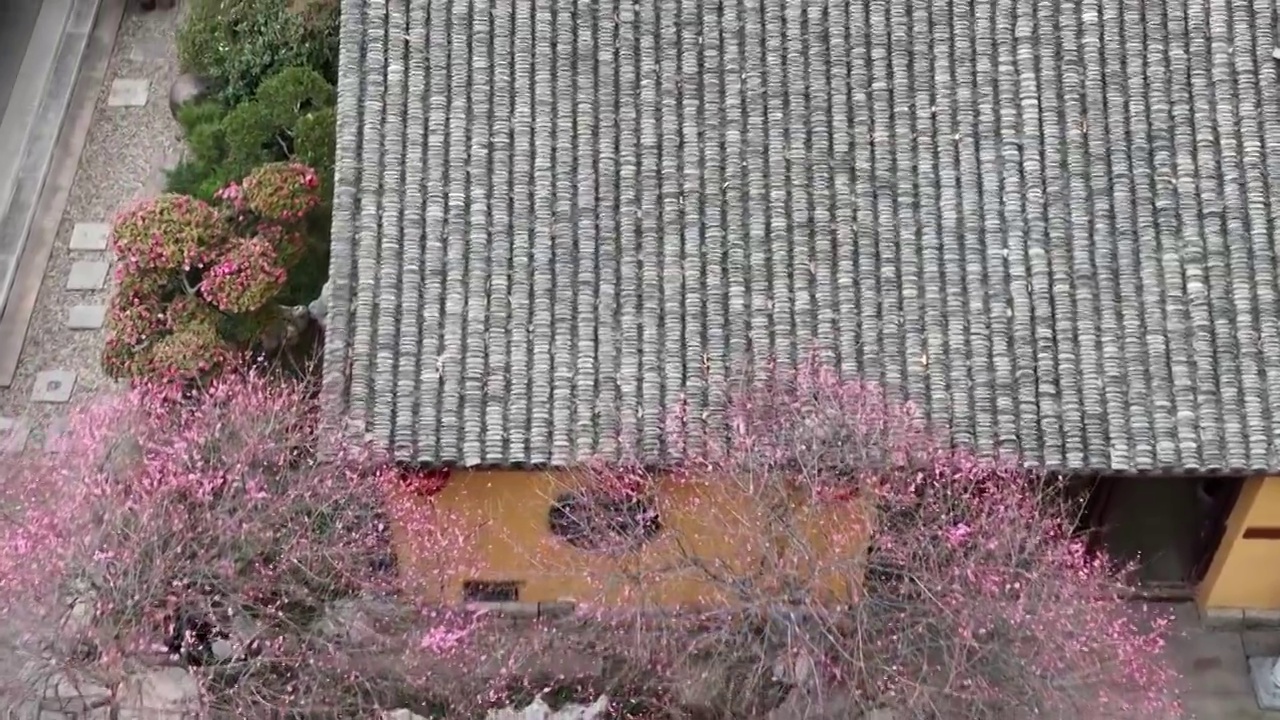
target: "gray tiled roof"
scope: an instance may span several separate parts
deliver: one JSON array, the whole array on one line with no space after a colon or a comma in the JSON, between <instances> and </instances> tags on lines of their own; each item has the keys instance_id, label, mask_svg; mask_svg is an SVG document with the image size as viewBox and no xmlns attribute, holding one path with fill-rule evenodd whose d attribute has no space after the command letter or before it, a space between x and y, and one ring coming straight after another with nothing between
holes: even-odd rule
<instances>
[{"instance_id":1,"label":"gray tiled roof","mask_svg":"<svg viewBox=\"0 0 1280 720\"><path fill-rule=\"evenodd\" d=\"M725 377L749 354L793 359L816 343L845 371L882 381L918 402L932 419L984 453L1019 450L1029 461L1059 468L1280 470L1280 323L1276 226L1280 211L1280 119L1272 0L933 0L738 0L344 0L331 324L325 357L327 401L406 459L466 464L560 464L638 443L643 456L660 458L663 423L682 396L692 404L695 434L715 425Z\"/></svg>"}]
</instances>

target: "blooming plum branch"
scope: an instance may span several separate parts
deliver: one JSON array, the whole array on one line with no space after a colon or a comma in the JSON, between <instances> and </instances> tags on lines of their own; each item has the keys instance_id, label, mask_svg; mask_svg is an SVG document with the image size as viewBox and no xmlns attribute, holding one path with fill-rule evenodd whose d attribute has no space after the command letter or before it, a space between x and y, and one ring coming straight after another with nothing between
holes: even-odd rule
<instances>
[{"instance_id":1,"label":"blooming plum branch","mask_svg":"<svg viewBox=\"0 0 1280 720\"><path fill-rule=\"evenodd\" d=\"M674 687L688 687L688 676L719 679L685 710L735 717L760 717L781 703L840 702L850 718L881 708L916 717L964 720L997 717L1177 718L1176 679L1161 655L1170 619L1122 600L1129 572L1072 534L1078 509L1051 481L1009 463L985 460L947 445L910 405L895 400L880 386L845 377L814 355L791 369L769 364L730 388L722 431L689 437L684 420L674 421L669 446L683 450L680 467L647 470L635 463L590 463L577 472L585 487L638 488L653 496L692 484L680 521L666 524L661 558L637 550L631 561L552 568L552 572L588 573L598 590L590 612L615 631L617 652ZM658 606L665 591L699 608L676 623Z\"/></svg>"}]
</instances>

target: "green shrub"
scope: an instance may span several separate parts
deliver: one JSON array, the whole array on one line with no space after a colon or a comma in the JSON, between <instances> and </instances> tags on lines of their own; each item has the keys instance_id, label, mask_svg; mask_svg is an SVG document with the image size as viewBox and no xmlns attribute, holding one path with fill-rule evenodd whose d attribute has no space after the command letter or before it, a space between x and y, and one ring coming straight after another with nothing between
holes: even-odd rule
<instances>
[{"instance_id":1,"label":"green shrub","mask_svg":"<svg viewBox=\"0 0 1280 720\"><path fill-rule=\"evenodd\" d=\"M185 105L179 108L177 120L182 128L186 137L188 147L199 152L209 153L214 152L222 152L219 148L225 139L220 133L220 125L227 112L226 108L216 101L205 101L197 103ZM197 138L192 136L203 130L218 129L219 131L206 138ZM201 140L219 144L216 146L205 146L200 144Z\"/></svg>"},{"instance_id":2,"label":"green shrub","mask_svg":"<svg viewBox=\"0 0 1280 720\"><path fill-rule=\"evenodd\" d=\"M218 190L227 184L234 176L226 172L220 167L211 167L193 159L185 159L167 173L166 185L168 192L185 195L207 201L212 199Z\"/></svg>"},{"instance_id":3,"label":"green shrub","mask_svg":"<svg viewBox=\"0 0 1280 720\"><path fill-rule=\"evenodd\" d=\"M219 189L238 177L228 172L221 164L227 153L227 144L222 122L228 112L218 102L206 102L182 107L178 113L177 119L184 132L187 149L186 157L166 174L166 188L168 192L210 201Z\"/></svg>"},{"instance_id":4,"label":"green shrub","mask_svg":"<svg viewBox=\"0 0 1280 720\"><path fill-rule=\"evenodd\" d=\"M285 67L303 67L312 69L331 82L336 82L339 8L337 0L190 0L188 16L178 33L177 42L180 63L185 71L197 73L213 81L219 89L218 98L225 106L232 107L250 98L265 79Z\"/></svg>"},{"instance_id":5,"label":"green shrub","mask_svg":"<svg viewBox=\"0 0 1280 720\"><path fill-rule=\"evenodd\" d=\"M227 110L215 103L192 105L180 111L178 120L184 129L189 152L188 159L168 174L168 190L207 200L220 188L265 164L295 159L317 169L327 196L331 191L335 114L333 108L335 93L331 84L316 72L305 68L286 68L264 81L253 99Z\"/></svg>"},{"instance_id":6,"label":"green shrub","mask_svg":"<svg viewBox=\"0 0 1280 720\"><path fill-rule=\"evenodd\" d=\"M294 149L297 160L317 169L321 176L322 185L327 196L331 196L333 185L333 170L335 166L335 144L336 110L332 106L312 111L300 117L293 130Z\"/></svg>"},{"instance_id":7,"label":"green shrub","mask_svg":"<svg viewBox=\"0 0 1280 720\"><path fill-rule=\"evenodd\" d=\"M267 79L258 90L253 100L267 109L272 121L283 127L290 127L299 116L315 109L331 107L335 104L336 94L332 83L311 69L298 67L284 69Z\"/></svg>"},{"instance_id":8,"label":"green shrub","mask_svg":"<svg viewBox=\"0 0 1280 720\"><path fill-rule=\"evenodd\" d=\"M280 129L273 120L271 112L258 102L251 101L242 104L231 110L222 122L222 132L228 140L222 166L232 175L242 175L252 168L275 160L281 156L288 157L287 146L281 142Z\"/></svg>"}]
</instances>

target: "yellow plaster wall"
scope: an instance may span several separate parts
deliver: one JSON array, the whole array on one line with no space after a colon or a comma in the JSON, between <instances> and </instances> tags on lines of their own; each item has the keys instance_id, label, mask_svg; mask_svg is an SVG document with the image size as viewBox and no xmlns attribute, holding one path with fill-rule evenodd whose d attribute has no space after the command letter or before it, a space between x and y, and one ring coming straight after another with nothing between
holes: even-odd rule
<instances>
[{"instance_id":1,"label":"yellow plaster wall","mask_svg":"<svg viewBox=\"0 0 1280 720\"><path fill-rule=\"evenodd\" d=\"M1198 601L1203 608L1280 609L1280 539L1244 538L1245 531L1251 528L1280 529L1280 477L1251 478L1246 481L1228 521L1222 542L1198 591Z\"/></svg>"},{"instance_id":2,"label":"yellow plaster wall","mask_svg":"<svg viewBox=\"0 0 1280 720\"><path fill-rule=\"evenodd\" d=\"M762 543L758 529L764 525L753 515L764 511L730 483L662 483L656 496L663 530L639 551L620 558L577 549L549 533L548 511L555 496L574 485L573 474L523 471L455 471L446 488L432 499L415 499L402 509L394 528L405 574L428 600L460 602L465 581L520 581L520 602L630 603L638 601L667 606L724 602L727 598L697 572L678 572L692 556L749 572L765 553L772 553L776 545ZM782 577L816 576L805 564L820 564L834 570L818 584L837 597L848 597L849 573L866 534L852 504L833 509L797 510L807 537L805 544L814 551L774 559L766 566L783 568ZM849 562L812 562L825 553L838 553Z\"/></svg>"}]
</instances>

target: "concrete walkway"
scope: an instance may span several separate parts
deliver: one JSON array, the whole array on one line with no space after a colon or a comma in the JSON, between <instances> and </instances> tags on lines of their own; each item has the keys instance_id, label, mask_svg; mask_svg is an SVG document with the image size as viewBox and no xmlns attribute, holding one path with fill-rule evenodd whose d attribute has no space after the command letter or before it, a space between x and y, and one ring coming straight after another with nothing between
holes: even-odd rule
<instances>
[{"instance_id":1,"label":"concrete walkway","mask_svg":"<svg viewBox=\"0 0 1280 720\"><path fill-rule=\"evenodd\" d=\"M1186 604L1175 607L1178 635L1169 643L1168 656L1183 678L1183 699L1189 720L1280 720L1280 712L1268 712L1260 709L1255 698L1249 673L1247 658L1280 655L1280 628L1221 630L1208 626L1201 619L1194 605Z\"/></svg>"},{"instance_id":2,"label":"concrete walkway","mask_svg":"<svg viewBox=\"0 0 1280 720\"><path fill-rule=\"evenodd\" d=\"M167 111L167 88L177 72L174 38L179 16L175 10L139 14L135 3L124 0L100 0L102 4L49 173L15 279L14 291L0 321L0 482L8 453L56 451L54 440L70 405L116 385L102 375L103 316L110 293L111 254L106 246L107 229L117 211L132 201L161 191L165 168L175 164L181 148L177 126ZM0 718L60 718L69 716L31 702L0 699ZM0 652L0 684L17 679L27 658ZM0 641L22 628L19 618L0 618Z\"/></svg>"},{"instance_id":3,"label":"concrete walkway","mask_svg":"<svg viewBox=\"0 0 1280 720\"><path fill-rule=\"evenodd\" d=\"M0 93L4 98L0 122L0 210L0 310L7 305L30 232L40 211L40 201L60 140L60 133L73 101L73 97L103 0L5 0L0 33Z\"/></svg>"},{"instance_id":4,"label":"concrete walkway","mask_svg":"<svg viewBox=\"0 0 1280 720\"><path fill-rule=\"evenodd\" d=\"M178 71L173 40L178 18L177 11L138 13L133 2L120 20L126 0L105 0L98 28L115 21L118 34L95 87L85 96L92 116L79 158L65 178L50 176L49 186L66 185L63 205L43 220L48 232L32 232L11 303L0 326L0 371L7 354L12 362L12 381L0 390L0 432L9 431L0 441L0 452L42 447L56 433L70 403L114 385L103 376L100 366L103 318L110 291L111 254L106 245L110 223L117 212L132 201L161 192L166 168L176 163L181 148L179 130L167 111L167 88Z\"/></svg>"},{"instance_id":5,"label":"concrete walkway","mask_svg":"<svg viewBox=\"0 0 1280 720\"><path fill-rule=\"evenodd\" d=\"M6 109L15 84L21 77L21 68L24 57L31 43L39 14L44 4L38 0L11 0L0 4L0 109Z\"/></svg>"}]
</instances>

